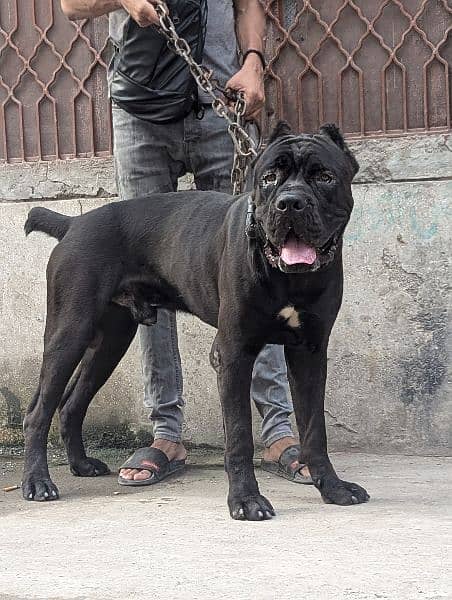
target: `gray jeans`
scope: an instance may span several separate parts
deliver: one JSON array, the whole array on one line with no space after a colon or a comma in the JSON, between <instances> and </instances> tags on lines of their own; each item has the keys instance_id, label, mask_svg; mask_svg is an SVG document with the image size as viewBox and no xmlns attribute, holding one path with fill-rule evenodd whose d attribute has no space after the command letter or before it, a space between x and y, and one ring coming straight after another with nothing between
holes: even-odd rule
<instances>
[{"instance_id":1,"label":"gray jeans","mask_svg":"<svg viewBox=\"0 0 452 600\"><path fill-rule=\"evenodd\" d=\"M216 116L212 109L207 106L203 120L198 120L193 113L181 121L166 125L151 124L136 118L117 107L113 107L113 125L117 181L120 197L124 200L148 195L153 192L167 192L176 190L178 178L188 172L193 173L197 189L230 192L230 174L233 152L233 146L226 129L224 120ZM150 327L140 326L140 335L145 393L145 406L151 409L150 418L153 423L155 437L176 441L181 441L183 418L183 382L177 335L176 316L173 312L161 309L158 313L157 323ZM288 418L292 410L288 392L286 368L282 346L269 345L264 347L255 362L251 391L251 395L262 418L262 440L267 447L280 438L293 435Z\"/></svg>"}]
</instances>

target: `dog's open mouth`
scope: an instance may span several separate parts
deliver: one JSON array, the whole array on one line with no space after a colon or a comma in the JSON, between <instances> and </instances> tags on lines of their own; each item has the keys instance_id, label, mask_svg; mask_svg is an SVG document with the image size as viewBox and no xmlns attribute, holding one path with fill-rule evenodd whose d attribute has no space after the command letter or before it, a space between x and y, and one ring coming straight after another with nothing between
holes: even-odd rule
<instances>
[{"instance_id":1,"label":"dog's open mouth","mask_svg":"<svg viewBox=\"0 0 452 600\"><path fill-rule=\"evenodd\" d=\"M288 266L299 264L304 264L311 265L317 260L317 252L315 248L309 245L296 236L293 232L290 231L284 243L280 249L280 257L284 262Z\"/></svg>"},{"instance_id":2,"label":"dog's open mouth","mask_svg":"<svg viewBox=\"0 0 452 600\"><path fill-rule=\"evenodd\" d=\"M290 230L287 235L283 244L277 247L272 244L268 239L265 248L265 254L271 265L278 268L284 272L301 272L314 271L327 264L333 259L337 244L338 239L341 235L337 234L330 237L328 241L322 246L317 248L313 245L309 244L296 235L294 231Z\"/></svg>"}]
</instances>

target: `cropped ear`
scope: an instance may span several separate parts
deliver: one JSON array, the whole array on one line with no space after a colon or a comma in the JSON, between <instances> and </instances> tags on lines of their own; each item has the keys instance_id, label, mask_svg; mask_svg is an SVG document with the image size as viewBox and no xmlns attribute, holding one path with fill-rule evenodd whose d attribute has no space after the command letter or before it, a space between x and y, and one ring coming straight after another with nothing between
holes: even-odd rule
<instances>
[{"instance_id":1,"label":"cropped ear","mask_svg":"<svg viewBox=\"0 0 452 600\"><path fill-rule=\"evenodd\" d=\"M349 160L353 173L353 177L357 173L359 169L359 165L355 157L351 151L346 143L340 130L335 124L330 123L324 125L319 128L319 133L327 136L343 151Z\"/></svg>"},{"instance_id":2,"label":"cropped ear","mask_svg":"<svg viewBox=\"0 0 452 600\"><path fill-rule=\"evenodd\" d=\"M269 137L269 144L275 141L277 138L285 136L293 133L290 124L285 121L281 119L276 125Z\"/></svg>"},{"instance_id":3,"label":"cropped ear","mask_svg":"<svg viewBox=\"0 0 452 600\"><path fill-rule=\"evenodd\" d=\"M344 150L345 142L342 134L339 128L333 123L328 123L321 126L318 133L328 136L341 150Z\"/></svg>"}]
</instances>

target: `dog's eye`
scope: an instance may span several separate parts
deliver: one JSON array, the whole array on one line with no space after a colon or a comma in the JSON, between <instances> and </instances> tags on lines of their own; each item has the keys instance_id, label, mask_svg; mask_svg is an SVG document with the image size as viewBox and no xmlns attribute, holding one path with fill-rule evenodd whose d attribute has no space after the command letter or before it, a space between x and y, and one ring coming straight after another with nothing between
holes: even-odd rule
<instances>
[{"instance_id":1,"label":"dog's eye","mask_svg":"<svg viewBox=\"0 0 452 600\"><path fill-rule=\"evenodd\" d=\"M334 177L330 172L326 171L319 171L319 172L315 174L315 179L320 182L323 183L331 183L334 181Z\"/></svg>"},{"instance_id":2,"label":"dog's eye","mask_svg":"<svg viewBox=\"0 0 452 600\"><path fill-rule=\"evenodd\" d=\"M264 186L275 184L278 178L278 177L276 172L267 172L267 173L263 175L262 180L263 185L266 185Z\"/></svg>"}]
</instances>

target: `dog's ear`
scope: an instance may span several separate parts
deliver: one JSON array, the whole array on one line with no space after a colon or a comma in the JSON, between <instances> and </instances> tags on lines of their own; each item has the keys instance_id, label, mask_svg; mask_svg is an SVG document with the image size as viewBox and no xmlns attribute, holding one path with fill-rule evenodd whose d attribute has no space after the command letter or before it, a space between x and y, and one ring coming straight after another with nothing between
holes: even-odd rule
<instances>
[{"instance_id":1,"label":"dog's ear","mask_svg":"<svg viewBox=\"0 0 452 600\"><path fill-rule=\"evenodd\" d=\"M346 143L340 130L335 124L329 123L321 126L319 130L320 134L328 136L345 154L349 160L353 171L353 177L357 173L359 169L359 165L355 157L351 151Z\"/></svg>"},{"instance_id":2,"label":"dog's ear","mask_svg":"<svg viewBox=\"0 0 452 600\"><path fill-rule=\"evenodd\" d=\"M339 128L333 123L328 123L321 126L318 133L328 136L341 150L344 150L345 145L345 141L341 132Z\"/></svg>"},{"instance_id":3,"label":"dog's ear","mask_svg":"<svg viewBox=\"0 0 452 600\"><path fill-rule=\"evenodd\" d=\"M269 137L268 143L270 144L280 137L293 133L290 124L285 121L281 119L276 125Z\"/></svg>"}]
</instances>

